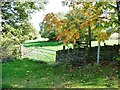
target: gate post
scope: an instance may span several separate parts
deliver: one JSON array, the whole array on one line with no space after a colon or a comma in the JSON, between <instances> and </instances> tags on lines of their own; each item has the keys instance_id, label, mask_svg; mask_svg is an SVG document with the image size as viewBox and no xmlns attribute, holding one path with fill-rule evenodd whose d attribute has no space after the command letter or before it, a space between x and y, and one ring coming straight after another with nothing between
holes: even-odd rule
<instances>
[{"instance_id":1,"label":"gate post","mask_svg":"<svg viewBox=\"0 0 120 90\"><path fill-rule=\"evenodd\" d=\"M20 44L20 58L22 58L23 54L23 46L24 45Z\"/></svg>"}]
</instances>

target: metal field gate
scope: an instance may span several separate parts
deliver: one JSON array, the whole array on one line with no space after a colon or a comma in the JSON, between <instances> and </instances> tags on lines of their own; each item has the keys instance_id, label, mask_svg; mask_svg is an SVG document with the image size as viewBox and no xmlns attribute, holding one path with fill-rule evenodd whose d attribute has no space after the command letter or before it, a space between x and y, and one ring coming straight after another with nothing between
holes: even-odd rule
<instances>
[{"instance_id":1,"label":"metal field gate","mask_svg":"<svg viewBox=\"0 0 120 90\"><path fill-rule=\"evenodd\" d=\"M54 62L56 57L56 50L49 49L44 47L23 47L22 45L21 50L21 54L22 58L28 58L36 60L44 61L49 62Z\"/></svg>"}]
</instances>

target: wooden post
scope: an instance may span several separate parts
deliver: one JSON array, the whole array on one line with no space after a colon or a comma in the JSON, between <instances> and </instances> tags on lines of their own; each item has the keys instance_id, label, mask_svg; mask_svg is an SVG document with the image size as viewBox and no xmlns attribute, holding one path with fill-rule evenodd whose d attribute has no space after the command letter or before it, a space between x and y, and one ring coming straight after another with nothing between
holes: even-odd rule
<instances>
[{"instance_id":1,"label":"wooden post","mask_svg":"<svg viewBox=\"0 0 120 90\"><path fill-rule=\"evenodd\" d=\"M63 45L63 50L65 50L65 45Z\"/></svg>"},{"instance_id":2,"label":"wooden post","mask_svg":"<svg viewBox=\"0 0 120 90\"><path fill-rule=\"evenodd\" d=\"M106 46L106 43L104 43L104 46Z\"/></svg>"},{"instance_id":3,"label":"wooden post","mask_svg":"<svg viewBox=\"0 0 120 90\"><path fill-rule=\"evenodd\" d=\"M21 43L20 45L20 58L21 58L23 54L22 45Z\"/></svg>"},{"instance_id":4,"label":"wooden post","mask_svg":"<svg viewBox=\"0 0 120 90\"><path fill-rule=\"evenodd\" d=\"M100 60L100 42L98 42L98 46L97 55L97 64L99 64Z\"/></svg>"}]
</instances>

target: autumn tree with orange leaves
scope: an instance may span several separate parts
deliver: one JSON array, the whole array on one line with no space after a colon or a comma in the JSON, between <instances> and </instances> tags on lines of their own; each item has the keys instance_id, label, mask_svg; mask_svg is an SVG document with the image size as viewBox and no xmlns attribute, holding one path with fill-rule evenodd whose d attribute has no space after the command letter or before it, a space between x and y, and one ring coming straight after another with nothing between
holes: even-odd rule
<instances>
[{"instance_id":1,"label":"autumn tree with orange leaves","mask_svg":"<svg viewBox=\"0 0 120 90\"><path fill-rule=\"evenodd\" d=\"M45 17L42 23L40 24L42 24L42 28L41 28L40 32L42 35L42 37L49 38L50 41L56 41L56 39L58 35L60 32L59 32L62 27L63 25L64 27L65 21L66 20L63 20L59 19L57 15L53 13L48 13Z\"/></svg>"},{"instance_id":2,"label":"autumn tree with orange leaves","mask_svg":"<svg viewBox=\"0 0 120 90\"><path fill-rule=\"evenodd\" d=\"M87 43L88 45L88 41L94 40L98 40L99 42L107 40L110 35L114 30L114 26L115 27L116 27L115 20L116 16L112 14L116 12L110 13L112 12L108 12L109 14L110 15L106 14L107 10L111 9L110 4L109 6L108 2L93 2L95 3L89 2L74 2L71 6L72 10L67 14L66 15L66 19L62 20L56 17L56 15L52 13L47 14L44 19L43 23L45 24L44 29L45 32L48 32L44 34L48 35L47 34L47 33L51 34L51 37L53 37L52 35L53 33L57 35L57 40L59 40L63 41L64 44L71 43L75 44L77 40L81 39L80 40ZM107 28L109 28L112 27L113 29L111 32L107 32Z\"/></svg>"},{"instance_id":3,"label":"autumn tree with orange leaves","mask_svg":"<svg viewBox=\"0 0 120 90\"><path fill-rule=\"evenodd\" d=\"M89 32L89 26L90 28L92 33L89 34L92 34L92 38L95 38L99 42L107 40L111 33L114 32L115 29L117 25L116 23L116 19L115 19L117 14L116 14L114 9L107 3L109 2L93 2L95 3L89 2L76 2L71 5L72 9L69 14L66 15L66 25L61 27L61 33L59 33L57 40L64 40L62 41L66 44L67 43L71 43L71 42L75 43L77 41L75 40L81 39L83 41L87 42L89 39L89 35L88 30ZM110 33L110 30L108 33L107 29L109 28L112 27L113 29ZM111 11L107 12L107 11L111 9ZM110 14L107 14L108 13Z\"/></svg>"},{"instance_id":4,"label":"autumn tree with orange leaves","mask_svg":"<svg viewBox=\"0 0 120 90\"><path fill-rule=\"evenodd\" d=\"M85 31L87 30L86 28L88 27L88 36L87 41L91 42L91 35L92 33L92 37L96 37L97 42L98 40L98 45L97 60L97 64L99 64L100 48L100 44L101 40L103 42L109 38L110 34L114 32L118 32L119 28L119 20L117 20L117 15L119 19L119 13L118 8L119 4L117 2L117 7L114 6L116 2L109 3L107 2L75 2L77 1L73 2L75 0L70 1L68 0L63 2L65 3L63 4L68 5L66 4L70 2L70 8L72 5L72 12L71 10L70 14L72 17L71 21L72 20L76 22L74 23L79 23L79 25L77 25L72 23L71 26L73 27L74 25L74 30L72 27L72 30L69 30L69 33L72 32L76 32L76 26L77 26L77 30L79 33L79 38L83 38L82 33L80 32L84 32L83 36L84 35L86 35ZM71 33L69 37L69 35L64 39L64 43L69 42L71 39L75 42L76 42L76 38L72 39L73 37L71 37L75 35L72 34L71 36ZM79 17L77 17L77 14L80 13ZM107 30L110 28L112 28L112 30ZM83 18L80 18L81 17Z\"/></svg>"}]
</instances>

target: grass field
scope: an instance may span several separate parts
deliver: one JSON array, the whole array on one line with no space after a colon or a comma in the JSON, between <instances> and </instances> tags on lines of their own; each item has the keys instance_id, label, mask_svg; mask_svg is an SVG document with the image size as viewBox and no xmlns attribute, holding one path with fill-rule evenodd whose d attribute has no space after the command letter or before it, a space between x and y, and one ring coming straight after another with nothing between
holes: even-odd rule
<instances>
[{"instance_id":1,"label":"grass field","mask_svg":"<svg viewBox=\"0 0 120 90\"><path fill-rule=\"evenodd\" d=\"M77 68L72 68L71 66L55 64L42 64L34 61L30 61L27 59L23 59L25 60L17 60L13 62L5 63L2 66L2 84L3 88L118 88L118 77L117 72L118 74L117 67L112 65L110 66L101 66L93 65L95 66L89 65Z\"/></svg>"},{"instance_id":2,"label":"grass field","mask_svg":"<svg viewBox=\"0 0 120 90\"><path fill-rule=\"evenodd\" d=\"M60 50L64 47L63 46L61 43L53 42L28 42L24 44L24 50L27 49L26 51L29 51L29 54L24 57L32 58L32 60L25 58L27 59L19 59L13 62L3 63L2 66L2 87L5 88L48 88L118 88L118 67L114 65L110 65L106 66L88 65L76 68L74 67L68 66L64 64L59 64L55 63L55 57L56 53L54 53L58 50ZM116 41L112 41L110 42L106 42L113 45L114 44L118 42ZM97 42L92 42L92 45L97 45ZM41 61L46 62L41 64ZM53 50L52 52L49 50ZM71 44L70 47L72 47Z\"/></svg>"}]
</instances>

